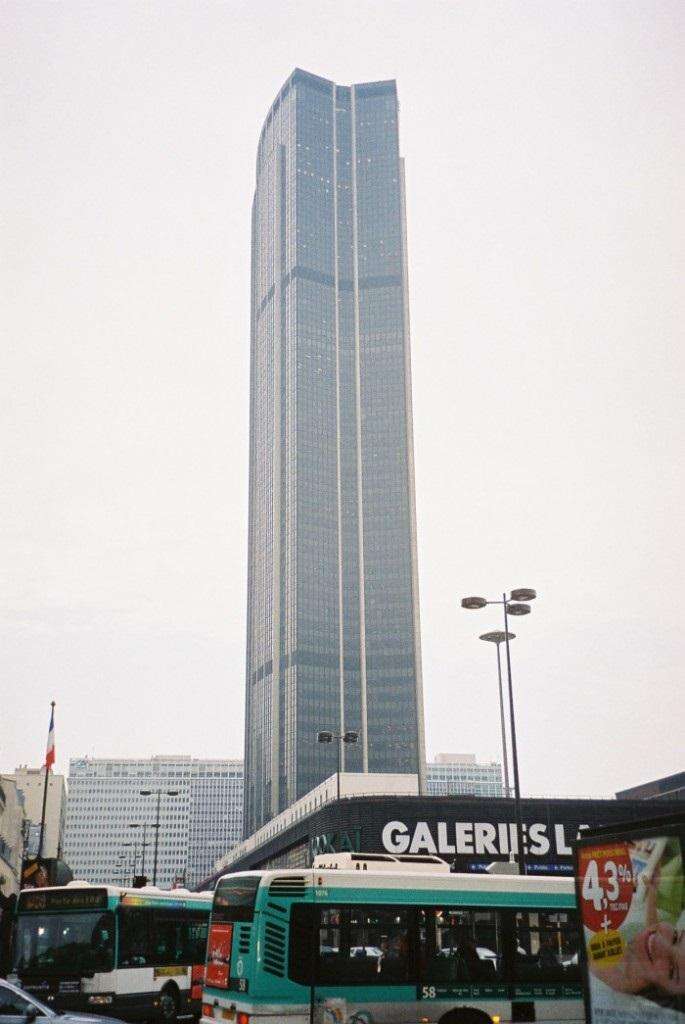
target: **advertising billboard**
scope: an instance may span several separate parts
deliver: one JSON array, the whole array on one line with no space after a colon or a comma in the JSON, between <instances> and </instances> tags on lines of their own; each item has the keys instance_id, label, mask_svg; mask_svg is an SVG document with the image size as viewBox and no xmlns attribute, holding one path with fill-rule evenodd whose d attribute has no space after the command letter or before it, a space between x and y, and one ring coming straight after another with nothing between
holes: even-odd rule
<instances>
[{"instance_id":1,"label":"advertising billboard","mask_svg":"<svg viewBox=\"0 0 685 1024\"><path fill-rule=\"evenodd\" d=\"M596 831L579 839L576 851L576 885L584 936L582 947L585 970L587 1017L589 1024L685 1024L685 884L683 866L685 847L685 815L675 815L640 823L635 822Z\"/></svg>"},{"instance_id":2,"label":"advertising billboard","mask_svg":"<svg viewBox=\"0 0 685 1024\"><path fill-rule=\"evenodd\" d=\"M205 980L206 986L225 989L229 987L233 925L221 923L212 923L209 931Z\"/></svg>"}]
</instances>

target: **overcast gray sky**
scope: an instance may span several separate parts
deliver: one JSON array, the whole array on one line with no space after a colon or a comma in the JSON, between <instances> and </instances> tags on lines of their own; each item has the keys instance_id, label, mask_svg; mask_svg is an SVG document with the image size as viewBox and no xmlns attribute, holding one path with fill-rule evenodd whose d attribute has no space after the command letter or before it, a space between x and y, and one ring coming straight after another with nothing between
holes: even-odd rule
<instances>
[{"instance_id":1,"label":"overcast gray sky","mask_svg":"<svg viewBox=\"0 0 685 1024\"><path fill-rule=\"evenodd\" d=\"M407 179L420 575L428 751L472 751L485 760L499 756L495 653L476 636L501 624L496 610L462 612L459 598L527 585L539 589L532 615L516 622L513 657L523 793L599 794L683 768L684 693L683 432L685 6L680 2L371 2L127 3L3 3L4 355L2 377L2 655L0 768L42 761L51 699L56 699L57 768L66 771L68 756L242 755L243 733L249 327L249 218L257 138L268 106L295 65L342 83L397 78Z\"/></svg>"}]
</instances>

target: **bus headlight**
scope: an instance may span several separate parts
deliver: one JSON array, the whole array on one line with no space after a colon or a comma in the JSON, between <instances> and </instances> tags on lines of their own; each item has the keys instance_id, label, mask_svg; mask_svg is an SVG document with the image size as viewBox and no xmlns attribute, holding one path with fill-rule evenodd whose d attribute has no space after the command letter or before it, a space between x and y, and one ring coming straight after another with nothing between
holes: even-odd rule
<instances>
[{"instance_id":1,"label":"bus headlight","mask_svg":"<svg viewBox=\"0 0 685 1024\"><path fill-rule=\"evenodd\" d=\"M88 997L88 1001L89 1005L108 1005L112 1004L114 998L113 994L95 994Z\"/></svg>"}]
</instances>

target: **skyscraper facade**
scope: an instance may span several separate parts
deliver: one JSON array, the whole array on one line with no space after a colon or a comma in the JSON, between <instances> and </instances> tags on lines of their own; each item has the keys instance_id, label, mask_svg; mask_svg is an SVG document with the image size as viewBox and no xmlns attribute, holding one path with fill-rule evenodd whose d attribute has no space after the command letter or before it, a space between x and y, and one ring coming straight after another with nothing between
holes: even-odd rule
<instances>
[{"instance_id":1,"label":"skyscraper facade","mask_svg":"<svg viewBox=\"0 0 685 1024\"><path fill-rule=\"evenodd\" d=\"M252 222L252 281L249 550L247 627L245 835L249 834L337 769L337 744L317 744L318 730L357 731L360 742L343 746L343 766L347 771L416 772L423 778L424 746L416 545L403 162L399 154L397 90L393 80L345 87L296 69L268 111L259 142Z\"/></svg>"}]
</instances>

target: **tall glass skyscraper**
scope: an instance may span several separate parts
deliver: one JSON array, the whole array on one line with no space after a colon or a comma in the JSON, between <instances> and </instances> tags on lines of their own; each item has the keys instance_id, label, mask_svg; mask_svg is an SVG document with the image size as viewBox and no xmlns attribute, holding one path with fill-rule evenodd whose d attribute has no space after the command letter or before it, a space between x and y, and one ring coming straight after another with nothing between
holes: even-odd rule
<instances>
[{"instance_id":1,"label":"tall glass skyscraper","mask_svg":"<svg viewBox=\"0 0 685 1024\"><path fill-rule=\"evenodd\" d=\"M249 834L337 769L337 744L317 744L318 730L356 730L360 743L344 746L344 768L349 771L418 772L423 780L424 740L416 543L403 162L399 154L397 92L394 80L344 86L296 69L268 111L259 142L252 228L251 398L245 774L245 835Z\"/></svg>"}]
</instances>

